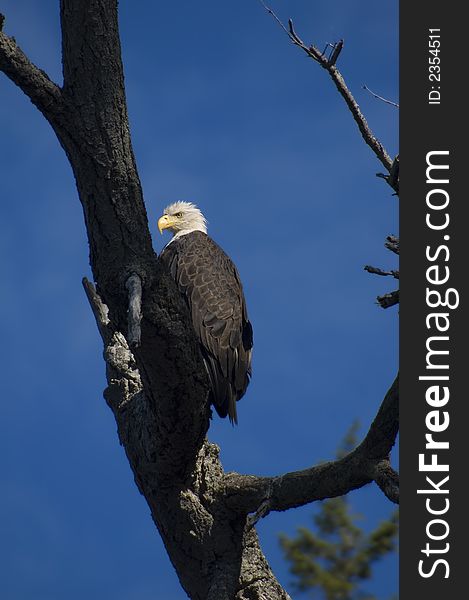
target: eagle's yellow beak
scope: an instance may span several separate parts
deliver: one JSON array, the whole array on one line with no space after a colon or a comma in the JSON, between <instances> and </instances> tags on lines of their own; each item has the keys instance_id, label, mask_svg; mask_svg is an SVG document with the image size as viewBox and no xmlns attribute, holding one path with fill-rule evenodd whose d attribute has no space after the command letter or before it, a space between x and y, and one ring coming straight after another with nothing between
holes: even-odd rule
<instances>
[{"instance_id":1,"label":"eagle's yellow beak","mask_svg":"<svg viewBox=\"0 0 469 600\"><path fill-rule=\"evenodd\" d=\"M159 220L158 221L158 228L160 232L160 234L162 234L164 229L166 229L170 228L174 225L175 219L169 215L164 214L166 215L161 216Z\"/></svg>"}]
</instances>

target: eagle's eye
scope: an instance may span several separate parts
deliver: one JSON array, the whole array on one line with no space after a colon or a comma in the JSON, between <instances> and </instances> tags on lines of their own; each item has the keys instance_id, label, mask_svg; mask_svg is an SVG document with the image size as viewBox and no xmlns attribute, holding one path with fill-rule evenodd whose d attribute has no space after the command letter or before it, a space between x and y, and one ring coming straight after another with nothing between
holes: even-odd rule
<instances>
[{"instance_id":1,"label":"eagle's eye","mask_svg":"<svg viewBox=\"0 0 469 600\"><path fill-rule=\"evenodd\" d=\"M181 212L176 212L174 216L178 218L181 218L183 215L183 213Z\"/></svg>"}]
</instances>

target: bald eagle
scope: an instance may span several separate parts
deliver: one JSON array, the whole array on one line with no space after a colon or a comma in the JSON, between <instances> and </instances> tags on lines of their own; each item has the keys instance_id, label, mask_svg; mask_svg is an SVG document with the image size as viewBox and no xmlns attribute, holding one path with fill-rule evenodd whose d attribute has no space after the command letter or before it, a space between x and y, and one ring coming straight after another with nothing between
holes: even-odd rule
<instances>
[{"instance_id":1,"label":"bald eagle","mask_svg":"<svg viewBox=\"0 0 469 600\"><path fill-rule=\"evenodd\" d=\"M236 402L245 394L251 375L251 358L253 342L252 326L248 318L243 289L238 272L234 264L221 248L207 234L206 219L194 203L177 202L166 207L158 223L159 233L168 228L174 235L160 255L160 259L167 268L187 302L191 314L193 326L200 345L211 388L211 402L221 417L228 416L232 424L237 424Z\"/></svg>"}]
</instances>

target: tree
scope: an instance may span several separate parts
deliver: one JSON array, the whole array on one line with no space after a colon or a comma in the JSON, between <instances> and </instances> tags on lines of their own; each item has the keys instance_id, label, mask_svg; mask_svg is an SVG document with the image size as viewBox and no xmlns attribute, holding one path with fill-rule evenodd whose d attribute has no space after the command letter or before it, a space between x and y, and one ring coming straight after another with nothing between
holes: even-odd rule
<instances>
[{"instance_id":1,"label":"tree","mask_svg":"<svg viewBox=\"0 0 469 600\"><path fill-rule=\"evenodd\" d=\"M116 418L120 437L139 488L146 499L184 589L192 598L286 598L261 552L254 526L258 519L273 510L284 510L326 497L340 495L375 480L390 498L397 499L396 478L387 459L397 433L397 384L393 383L369 432L357 449L341 460L276 477L256 477L224 472L218 459L218 449L206 440L210 411L207 401L208 381L186 309L172 281L161 268L152 248L144 203L129 134L117 20L117 4L111 0L61 0L63 86L58 86L26 57L12 37L0 32L0 69L27 94L53 128L72 166L84 214L90 248L90 261L95 283L83 282L104 343L108 382L105 397Z\"/></svg>"},{"instance_id":2,"label":"tree","mask_svg":"<svg viewBox=\"0 0 469 600\"><path fill-rule=\"evenodd\" d=\"M397 511L368 534L361 529L356 522L361 515L351 513L347 495L336 498L327 499L322 502L318 513L314 515L313 519L317 533L305 527L298 528L297 534L293 539L284 534L279 539L286 558L290 565L290 571L295 577L295 587L302 592L309 592L312 598L321 596L328 600L352 600L356 598L375 599L371 596L360 592L360 584L371 578L373 564L388 553L396 549L396 538L398 531L398 516ZM356 442L357 422L349 431L336 457L340 458L352 450Z\"/></svg>"}]
</instances>

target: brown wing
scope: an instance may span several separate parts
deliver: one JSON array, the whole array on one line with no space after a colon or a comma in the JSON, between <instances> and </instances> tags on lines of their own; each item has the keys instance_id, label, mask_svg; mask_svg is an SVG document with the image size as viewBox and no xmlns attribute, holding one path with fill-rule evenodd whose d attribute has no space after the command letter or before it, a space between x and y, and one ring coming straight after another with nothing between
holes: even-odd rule
<instances>
[{"instance_id":1,"label":"brown wing","mask_svg":"<svg viewBox=\"0 0 469 600\"><path fill-rule=\"evenodd\" d=\"M204 233L195 231L174 240L164 249L160 257L169 269L180 290L186 298L190 309L194 328L200 341L204 358L212 389L212 401L219 415L224 417L228 414L231 422L237 423L236 403L244 394L249 383L251 372L252 328L249 321L241 282L236 268L232 261L216 243Z\"/></svg>"}]
</instances>

